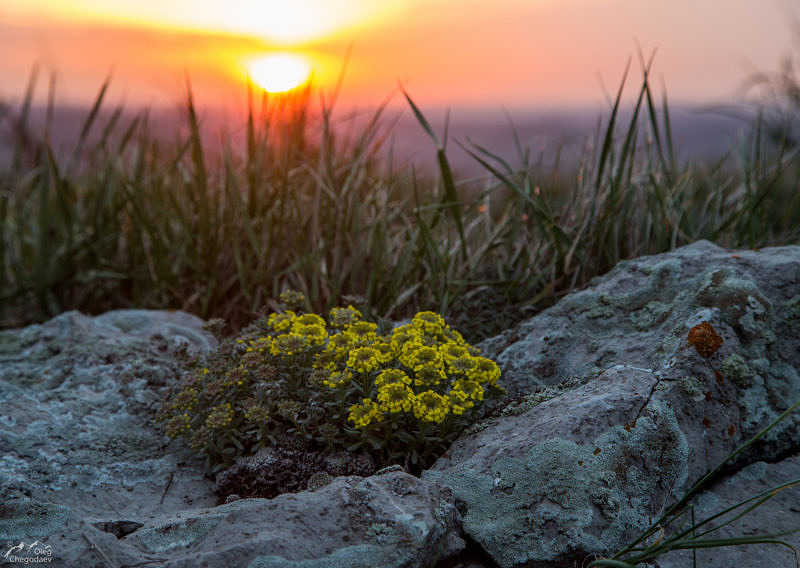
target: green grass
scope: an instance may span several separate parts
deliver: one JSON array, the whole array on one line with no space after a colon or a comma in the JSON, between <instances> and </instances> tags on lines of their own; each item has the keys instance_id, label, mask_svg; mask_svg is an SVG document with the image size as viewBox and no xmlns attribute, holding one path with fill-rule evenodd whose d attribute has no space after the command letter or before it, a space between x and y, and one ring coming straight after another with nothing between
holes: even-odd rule
<instances>
[{"instance_id":1,"label":"green grass","mask_svg":"<svg viewBox=\"0 0 800 568\"><path fill-rule=\"evenodd\" d=\"M422 127L430 133L439 166L438 175L420 175L413 166L393 167L382 105L362 130L341 136L332 104L313 104L310 88L288 98L256 100L251 91L243 143L236 143L233 127L215 142L201 135L202 125L189 88L183 107L183 129L169 144L152 134L148 113L101 112L108 83L103 84L69 156L59 157L43 133L28 124L36 74L19 109L0 105L0 120L13 136L13 158L0 172L0 321L6 328L43 320L69 308L94 313L121 307L185 309L204 318L223 317L238 329L285 287L303 291L310 311L323 312L349 295L363 297L368 316L400 319L425 308L443 312L474 341L496 332L548 305L626 258L662 252L704 238L729 247L751 248L799 242L798 149L787 145L768 148L756 122L749 148L732 149L731 159L715 164L679 163L672 145L668 101L655 102L648 80L648 62L631 116L622 123L622 94L626 78L577 171L546 170L531 163L524 147L513 164L483 147L459 141L487 171L482 181L459 180L451 170L444 147L409 94L404 94ZM49 117L55 112L51 84Z\"/></svg>"}]
</instances>

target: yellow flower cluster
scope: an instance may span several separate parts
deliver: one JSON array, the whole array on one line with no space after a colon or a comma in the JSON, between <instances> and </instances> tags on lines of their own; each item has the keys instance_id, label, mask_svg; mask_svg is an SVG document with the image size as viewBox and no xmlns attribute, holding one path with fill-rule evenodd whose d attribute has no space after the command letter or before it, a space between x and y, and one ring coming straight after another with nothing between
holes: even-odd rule
<instances>
[{"instance_id":1,"label":"yellow flower cluster","mask_svg":"<svg viewBox=\"0 0 800 568\"><path fill-rule=\"evenodd\" d=\"M338 388L348 384L356 377L363 377L372 383L365 383L359 378L359 384L371 384L373 397L363 399L362 403L351 407L349 419L358 429L383 420L387 414L412 413L420 421L442 423L449 414L459 416L483 399L486 385L496 386L500 375L499 367L492 361L479 355L478 350L467 344L459 333L448 326L440 315L433 312L419 312L409 324L396 327L388 337L378 335L376 324L355 319L348 323L342 322L344 312L332 312L331 316L339 319L340 332L329 335L326 347L316 357L314 366L330 374L322 383L332 388Z\"/></svg>"},{"instance_id":2,"label":"yellow flower cluster","mask_svg":"<svg viewBox=\"0 0 800 568\"><path fill-rule=\"evenodd\" d=\"M230 403L225 403L220 405L213 407L207 416L205 424L209 429L214 430L222 429L228 426L233 421L234 412Z\"/></svg>"},{"instance_id":3,"label":"yellow flower cluster","mask_svg":"<svg viewBox=\"0 0 800 568\"><path fill-rule=\"evenodd\" d=\"M352 372L348 371L333 371L328 377L327 379L323 380L323 384L331 388L338 388L343 386L347 384L352 380L353 376Z\"/></svg>"},{"instance_id":4,"label":"yellow flower cluster","mask_svg":"<svg viewBox=\"0 0 800 568\"><path fill-rule=\"evenodd\" d=\"M344 328L358 321L362 318L362 313L352 306L347 306L346 308L338 307L332 308L329 313L329 322L331 327L339 329Z\"/></svg>"},{"instance_id":5,"label":"yellow flower cluster","mask_svg":"<svg viewBox=\"0 0 800 568\"><path fill-rule=\"evenodd\" d=\"M378 368L381 362L379 358L381 354L378 350L372 347L358 347L350 352L346 365L356 372L367 373Z\"/></svg>"},{"instance_id":6,"label":"yellow flower cluster","mask_svg":"<svg viewBox=\"0 0 800 568\"><path fill-rule=\"evenodd\" d=\"M244 414L245 418L253 423L260 424L266 423L269 419L269 412L260 402L255 399L251 399L245 402L245 412Z\"/></svg>"},{"instance_id":7,"label":"yellow flower cluster","mask_svg":"<svg viewBox=\"0 0 800 568\"><path fill-rule=\"evenodd\" d=\"M352 443L353 428L342 428L345 419L359 431L360 444L381 451L381 441L388 437L386 451L394 453L405 444L422 456L426 445L439 444L457 430L469 416L458 419L483 401L491 386L498 388L500 370L496 363L484 357L435 312L419 312L408 324L397 326L389 332L379 332L378 324L362 320L362 313L352 306L331 309L326 320L318 315L286 310L254 323L246 334L225 347L202 368L198 365L164 405L167 435L189 438L192 446L208 452L214 459L225 460L230 458L232 446L221 447L229 437L238 449L269 440L283 428L334 446ZM297 308L304 303L303 295L286 293L281 298L287 308ZM445 423L439 430L430 426Z\"/></svg>"},{"instance_id":8,"label":"yellow flower cluster","mask_svg":"<svg viewBox=\"0 0 800 568\"><path fill-rule=\"evenodd\" d=\"M362 428L372 423L382 421L383 415L378 406L374 401L368 398L364 398L361 404L353 405L349 408L349 415L348 420L354 423L356 428Z\"/></svg>"},{"instance_id":9,"label":"yellow flower cluster","mask_svg":"<svg viewBox=\"0 0 800 568\"><path fill-rule=\"evenodd\" d=\"M414 404L414 393L411 388L401 382L384 385L378 388L377 398L380 404L380 409L385 412L397 413L403 411L409 411Z\"/></svg>"},{"instance_id":10,"label":"yellow flower cluster","mask_svg":"<svg viewBox=\"0 0 800 568\"><path fill-rule=\"evenodd\" d=\"M421 393L414 398L413 411L415 416L419 419L428 422L440 423L444 420L450 408L450 403L449 399L433 391L429 390Z\"/></svg>"},{"instance_id":11,"label":"yellow flower cluster","mask_svg":"<svg viewBox=\"0 0 800 568\"><path fill-rule=\"evenodd\" d=\"M190 431L191 427L191 422L187 413L179 414L173 417L167 422L166 429L166 433L170 438L174 438L187 435Z\"/></svg>"}]
</instances>

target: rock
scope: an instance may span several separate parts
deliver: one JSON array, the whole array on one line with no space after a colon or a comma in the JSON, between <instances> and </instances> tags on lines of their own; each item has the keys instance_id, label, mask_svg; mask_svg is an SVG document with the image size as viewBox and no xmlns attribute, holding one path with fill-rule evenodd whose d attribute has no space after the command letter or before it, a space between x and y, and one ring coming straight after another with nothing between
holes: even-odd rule
<instances>
[{"instance_id":1,"label":"rock","mask_svg":"<svg viewBox=\"0 0 800 568\"><path fill-rule=\"evenodd\" d=\"M123 540L153 555L169 557L169 566L181 567L208 566L239 566L251 568L326 567L357 568L430 566L440 557L450 556L464 546L457 535L458 514L450 491L401 472L391 472L367 478L340 476L318 490L284 494L272 499L242 499L210 509L179 514L139 530Z\"/></svg>"},{"instance_id":2,"label":"rock","mask_svg":"<svg viewBox=\"0 0 800 568\"><path fill-rule=\"evenodd\" d=\"M92 542L123 563L141 556L133 549L118 550L117 538L168 511L215 504L214 484L205 477L200 463L184 459L183 453L154 427L154 416L169 383L179 379L182 368L174 356L180 348L194 353L215 347L215 340L202 330L202 320L182 312L123 310L92 317L69 311L43 324L0 332L0 491L0 542L47 537L58 562L105 562L101 554L88 552Z\"/></svg>"},{"instance_id":3,"label":"rock","mask_svg":"<svg viewBox=\"0 0 800 568\"><path fill-rule=\"evenodd\" d=\"M220 498L213 481L204 474L203 463L186 455L185 446L168 440L155 424L155 413L169 386L180 379L181 367L176 358L177 351L201 352L215 347L215 340L203 330L203 321L186 313L128 310L90 317L71 311L40 325L0 333L0 496L0 555L26 543L16 554L34 559L45 544L53 559L49 565L115 567L141 565L200 567L427 566L464 548L452 492L397 470L370 477L336 477L320 472L293 489L305 489L308 482L314 491L282 495L272 500L232 498L226 505L215 506ZM321 468L343 475L365 466L343 456L327 456Z\"/></svg>"},{"instance_id":4,"label":"rock","mask_svg":"<svg viewBox=\"0 0 800 568\"><path fill-rule=\"evenodd\" d=\"M800 296L800 246L733 253L702 241L669 253L620 263L612 272L511 331L480 344L486 355L498 359L504 374L500 382L515 396L513 403L463 436L421 477L453 488L461 503L465 534L476 541L500 566L577 566L593 556L612 553L637 536L663 511L708 471L800 397L800 335L797 331L797 307ZM731 467L730 475L758 459L774 462L796 454L800 443L800 413L793 414ZM793 513L785 523L800 527L800 514Z\"/></svg>"},{"instance_id":5,"label":"rock","mask_svg":"<svg viewBox=\"0 0 800 568\"><path fill-rule=\"evenodd\" d=\"M54 566L123 566L297 568L351 566L468 568L581 566L597 555L609 555L635 538L698 479L800 397L800 246L732 252L702 241L669 253L628 261L523 324L481 344L484 353L500 361L509 402L466 431L420 480L395 467L378 470L344 456L289 456L304 470L276 478L275 464L288 457L268 452L244 460L213 482L180 442L168 442L153 417L169 386L180 378L179 351L206 351L216 344L197 318L180 312L119 311L91 318L71 311L41 325L0 333L0 543L15 554L52 554ZM713 514L748 496L800 475L800 419L793 415L751 449L743 453L693 500L697 518ZM719 534L727 536L800 527L797 489L787 489ZM700 551L697 558L703 566L753 565L768 568L791 565L791 550L774 546ZM690 553L674 551L656 560L662 568L689 564ZM248 487L259 482L270 490L291 491L270 499L248 498ZM794 547L800 546L800 533L784 537Z\"/></svg>"},{"instance_id":6,"label":"rock","mask_svg":"<svg viewBox=\"0 0 800 568\"><path fill-rule=\"evenodd\" d=\"M202 321L188 314L135 310L112 312L93 318L74 312L65 313L41 325L34 325L22 330L0 332L0 404L4 410L0 419L0 494L52 500L82 514L90 514L102 522L137 518L183 500L186 493L199 503L208 503L214 486L194 469L183 467L179 453L167 451L167 438L154 429L153 418L168 383L178 380L182 369L175 359L175 351L183 346L192 351L206 350L216 345L213 339L202 331Z\"/></svg>"},{"instance_id":7,"label":"rock","mask_svg":"<svg viewBox=\"0 0 800 568\"><path fill-rule=\"evenodd\" d=\"M709 518L735 505L747 497L760 494L788 481L800 479L800 457L795 456L773 464L759 461L745 467L702 494L695 502L695 515L698 520ZM796 488L788 488L779 492L769 500L740 519L709 534L708 538L730 538L768 533L782 533L797 530L800 526L800 502ZM752 544L718 549L697 549L696 554L696 565L712 568L727 568L733 566L748 566L757 564L761 567L794 567L796 560L795 553L789 548L775 544ZM659 560L659 568L676 568L693 565L692 552L683 550L674 552ZM776 538L785 540L797 547L800 540L796 534Z\"/></svg>"},{"instance_id":8,"label":"rock","mask_svg":"<svg viewBox=\"0 0 800 568\"><path fill-rule=\"evenodd\" d=\"M699 241L671 252L621 262L608 274L594 279L587 289L569 294L556 305L503 334L478 344L486 356L497 359L503 371L503 384L510 394L527 394L538 388L590 380L616 363L656 369L668 358L684 335L683 325L691 316L711 311L741 339L743 351L738 356L753 360L759 360L768 346L778 349L787 365L800 367L800 354L791 350L785 339L800 334L800 247L795 246L731 252L706 241Z\"/></svg>"}]
</instances>

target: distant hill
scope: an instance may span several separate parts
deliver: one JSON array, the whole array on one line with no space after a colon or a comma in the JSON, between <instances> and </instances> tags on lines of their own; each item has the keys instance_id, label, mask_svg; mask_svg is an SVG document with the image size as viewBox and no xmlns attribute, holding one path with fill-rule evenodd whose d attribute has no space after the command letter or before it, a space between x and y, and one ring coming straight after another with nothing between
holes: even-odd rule
<instances>
[{"instance_id":1,"label":"distant hill","mask_svg":"<svg viewBox=\"0 0 800 568\"><path fill-rule=\"evenodd\" d=\"M530 162L535 163L541 158L545 164L550 164L560 149L562 164L567 168L577 163L587 143L591 141L601 119L606 119L608 114L589 109L512 111L508 116L499 109L456 109L449 115L448 156L454 169L462 175L469 176L483 173L482 167L454 142L467 144L469 140L486 148L515 166L520 165L509 115L522 146L530 149ZM670 109L673 137L680 161L701 161L716 160L736 146L736 141L742 138L748 127L746 121L715 111L676 106ZM411 159L419 167L435 167L435 147L408 108L398 108L386 112L385 125L396 119L389 135L398 164ZM54 110L49 136L57 155L64 157L74 150L89 108L73 107L59 107ZM210 151L219 147L220 131L242 138L244 131L244 118L231 118L230 113L211 110L200 113L204 134L208 139ZM182 110L150 110L150 132L167 143L186 128ZM12 152L15 108L4 115L0 114L0 165L7 164ZM343 130L355 131L372 116L368 110L349 118L346 112L333 113L335 125ZM31 108L28 130L33 140L42 139L46 117L45 108ZM109 109L100 112L88 137L98 141L113 114ZM445 113L442 109L425 113L440 138L444 129ZM134 111L124 111L119 119L115 131L119 134L125 131L135 115ZM623 114L621 126L628 125Z\"/></svg>"}]
</instances>

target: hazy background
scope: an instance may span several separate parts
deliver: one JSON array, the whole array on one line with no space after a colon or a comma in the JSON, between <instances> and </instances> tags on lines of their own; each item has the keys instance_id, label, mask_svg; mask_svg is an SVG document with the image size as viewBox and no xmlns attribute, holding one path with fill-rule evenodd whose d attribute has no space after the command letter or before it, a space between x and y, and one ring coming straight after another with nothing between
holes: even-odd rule
<instances>
[{"instance_id":1,"label":"hazy background","mask_svg":"<svg viewBox=\"0 0 800 568\"><path fill-rule=\"evenodd\" d=\"M56 102L76 108L90 104L107 75L113 77L107 100L110 107L122 103L128 108L173 108L180 104L188 75L198 104L233 123L246 106L247 61L274 52L298 53L310 59L321 92L331 93L350 53L338 102L338 109L369 109L390 97L395 108L405 108L397 86L401 84L441 129L444 106L451 108L452 133L463 140L467 135L503 154L514 149L503 108L511 114L523 142L535 151L562 143L577 151L618 87L629 58L633 58L628 94L633 97L641 79L638 49L648 56L656 50L651 83L665 88L675 112L676 135L684 152L713 154L740 134L737 122L701 111L741 102L743 81L756 70L776 70L781 58L792 52L797 11L788 0L553 0L381 0L258 1L254 0L0 0L0 101L19 103L34 65L41 69L37 101L45 102L48 75L56 73ZM412 155L426 144L406 109L395 135L397 146ZM70 120L63 112L57 117L63 125Z\"/></svg>"}]
</instances>

